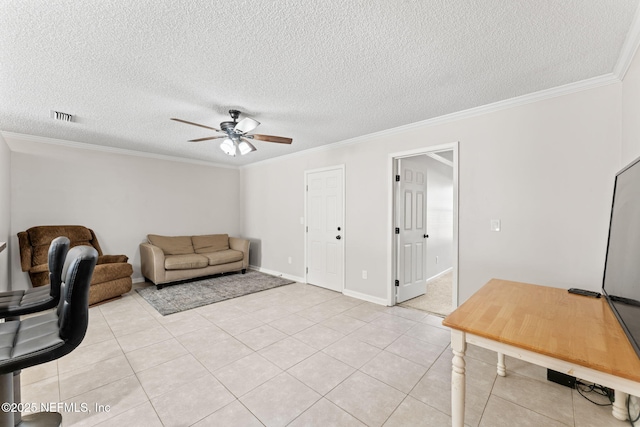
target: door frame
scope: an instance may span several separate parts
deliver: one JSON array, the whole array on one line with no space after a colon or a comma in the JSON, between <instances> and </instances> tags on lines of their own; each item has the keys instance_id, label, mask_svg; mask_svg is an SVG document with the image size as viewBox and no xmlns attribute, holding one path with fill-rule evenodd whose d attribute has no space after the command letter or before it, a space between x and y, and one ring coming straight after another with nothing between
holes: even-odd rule
<instances>
[{"instance_id":1,"label":"door frame","mask_svg":"<svg viewBox=\"0 0 640 427\"><path fill-rule=\"evenodd\" d=\"M427 270L427 250L428 242L427 238L428 212L427 204L428 182L426 166L427 156L411 156L395 158L396 178L400 175L400 180L395 181L395 207L394 212L396 216L394 226L400 233L395 235L395 273L394 280L400 280L395 292L396 304L400 302L399 297L404 301L424 294L426 290ZM407 210L407 192L411 194L410 206ZM410 216L409 232L407 228L407 212ZM410 255L406 253L407 243L411 246ZM411 170L411 178L407 179L407 168ZM424 181L420 184L418 180L421 173ZM422 203L419 203L418 194L422 193ZM406 271L408 262L411 266L410 273ZM421 270L422 274L418 274Z\"/></svg>"},{"instance_id":2,"label":"door frame","mask_svg":"<svg viewBox=\"0 0 640 427\"><path fill-rule=\"evenodd\" d=\"M395 206L396 186L395 178L397 160L403 158L424 155L432 156L436 152L452 150L453 154L453 239L452 268L453 272L452 307L457 308L459 303L458 262L459 240L458 230L459 214L459 201L458 197L459 191L459 170L458 166L459 150L459 141L431 146L407 151L391 153L388 156L388 213L387 265L387 305L392 306L396 305L395 281L397 265L397 259L396 236L394 232L396 220Z\"/></svg>"},{"instance_id":3,"label":"door frame","mask_svg":"<svg viewBox=\"0 0 640 427\"><path fill-rule=\"evenodd\" d=\"M308 213L307 209L308 205L308 193L307 189L308 183L308 178L310 174L335 170L341 170L342 176L342 230L341 230L343 249L341 263L342 261L341 293L344 293L346 278L346 226L345 222L346 218L346 182L345 163L332 166L313 169L304 171L304 185L303 189L304 193L304 226L303 230L304 236L304 264L305 268L304 275L304 282L308 284L308 234L307 230L308 224Z\"/></svg>"}]
</instances>

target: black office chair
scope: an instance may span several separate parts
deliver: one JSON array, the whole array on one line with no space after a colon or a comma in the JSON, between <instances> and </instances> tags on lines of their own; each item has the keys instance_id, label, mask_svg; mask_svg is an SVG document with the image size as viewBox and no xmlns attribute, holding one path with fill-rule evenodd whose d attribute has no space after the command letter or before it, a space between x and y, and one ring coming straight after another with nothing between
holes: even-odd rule
<instances>
[{"instance_id":1,"label":"black office chair","mask_svg":"<svg viewBox=\"0 0 640 427\"><path fill-rule=\"evenodd\" d=\"M0 292L0 318L4 318L7 320L18 320L21 315L29 314L47 310L56 306L59 302L62 271L65 259L71 243L67 237L62 236L53 240L48 252L49 280L49 285L31 289L5 292ZM13 377L14 402L21 402L20 391L21 386L20 381L20 370L14 372Z\"/></svg>"},{"instance_id":2,"label":"black office chair","mask_svg":"<svg viewBox=\"0 0 640 427\"><path fill-rule=\"evenodd\" d=\"M62 271L59 302L56 310L21 320L8 321L0 324L0 402L13 403L13 372L57 359L71 352L82 342L87 329L89 316L88 309L88 300L90 281L99 255L95 249L87 246L77 246L68 251ZM0 426L60 426L62 418L59 413L49 412L42 412L21 417L19 412L10 412L0 411Z\"/></svg>"},{"instance_id":3,"label":"black office chair","mask_svg":"<svg viewBox=\"0 0 640 427\"><path fill-rule=\"evenodd\" d=\"M7 318L7 320L14 320L23 315L43 311L55 307L58 303L60 295L60 288L62 272L63 267L70 244L69 238L62 236L53 240L48 252L49 280L49 285L17 291L0 292L0 318Z\"/></svg>"}]
</instances>

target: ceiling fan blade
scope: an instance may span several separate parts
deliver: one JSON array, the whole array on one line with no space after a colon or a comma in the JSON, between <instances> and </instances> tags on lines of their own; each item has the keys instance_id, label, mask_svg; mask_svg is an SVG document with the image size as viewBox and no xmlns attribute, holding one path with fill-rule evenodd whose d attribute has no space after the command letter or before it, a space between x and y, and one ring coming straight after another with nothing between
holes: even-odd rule
<instances>
[{"instance_id":1,"label":"ceiling fan blade","mask_svg":"<svg viewBox=\"0 0 640 427\"><path fill-rule=\"evenodd\" d=\"M258 134L255 134L251 135L246 135L258 140L279 143L287 144L291 144L292 142L292 138L281 137L277 136L265 135Z\"/></svg>"},{"instance_id":2,"label":"ceiling fan blade","mask_svg":"<svg viewBox=\"0 0 640 427\"><path fill-rule=\"evenodd\" d=\"M215 131L220 132L218 129L204 125L195 123L180 119L176 118L171 118L171 120L172 120L192 125L197 126Z\"/></svg>"},{"instance_id":3,"label":"ceiling fan blade","mask_svg":"<svg viewBox=\"0 0 640 427\"><path fill-rule=\"evenodd\" d=\"M257 121L253 119L246 117L245 117L235 125L234 129L242 134L247 133L251 131L260 125L260 122Z\"/></svg>"},{"instance_id":4,"label":"ceiling fan blade","mask_svg":"<svg viewBox=\"0 0 640 427\"><path fill-rule=\"evenodd\" d=\"M224 138L227 136L225 135L220 135L222 136L217 136L201 138L198 139L188 140L188 142L198 142L210 140L222 138Z\"/></svg>"}]
</instances>

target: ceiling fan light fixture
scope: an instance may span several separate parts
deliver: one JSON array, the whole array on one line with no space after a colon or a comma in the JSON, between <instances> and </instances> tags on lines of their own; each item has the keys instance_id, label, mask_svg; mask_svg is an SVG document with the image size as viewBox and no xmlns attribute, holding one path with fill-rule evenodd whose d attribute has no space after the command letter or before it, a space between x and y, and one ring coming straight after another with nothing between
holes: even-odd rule
<instances>
[{"instance_id":1,"label":"ceiling fan light fixture","mask_svg":"<svg viewBox=\"0 0 640 427\"><path fill-rule=\"evenodd\" d=\"M171 118L171 120L212 130L221 134L215 136L200 138L189 140L189 142L198 142L224 138L219 148L228 156L245 155L258 149L247 139L276 143L287 144L292 144L292 139L278 136L259 134L248 134L261 124L258 121L248 117L244 118L238 122L237 119L241 113L237 110L229 110L232 121L225 121L220 124L220 129L176 118Z\"/></svg>"},{"instance_id":2,"label":"ceiling fan light fixture","mask_svg":"<svg viewBox=\"0 0 640 427\"><path fill-rule=\"evenodd\" d=\"M225 138L221 144L220 145L221 150L226 154L230 156L235 156L237 151L234 141L229 138Z\"/></svg>"},{"instance_id":3,"label":"ceiling fan light fixture","mask_svg":"<svg viewBox=\"0 0 640 427\"><path fill-rule=\"evenodd\" d=\"M243 139L239 142L238 147L239 150L241 155L244 155L256 150L255 146L254 146L248 141Z\"/></svg>"},{"instance_id":4,"label":"ceiling fan light fixture","mask_svg":"<svg viewBox=\"0 0 640 427\"><path fill-rule=\"evenodd\" d=\"M240 133L242 134L247 133L253 130L258 126L260 125L260 122L248 117L245 117L235 125L235 131Z\"/></svg>"}]
</instances>

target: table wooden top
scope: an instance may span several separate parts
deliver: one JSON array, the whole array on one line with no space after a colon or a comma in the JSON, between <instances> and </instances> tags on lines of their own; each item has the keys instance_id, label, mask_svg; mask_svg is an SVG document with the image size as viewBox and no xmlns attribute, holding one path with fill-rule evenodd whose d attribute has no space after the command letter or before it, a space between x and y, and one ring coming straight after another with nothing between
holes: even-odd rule
<instances>
[{"instance_id":1,"label":"table wooden top","mask_svg":"<svg viewBox=\"0 0 640 427\"><path fill-rule=\"evenodd\" d=\"M448 327L559 359L635 381L640 381L640 361L605 298L596 298L570 294L567 290L523 283L492 279L444 320L442 324Z\"/></svg>"}]
</instances>

